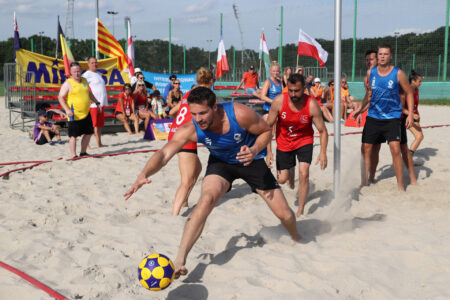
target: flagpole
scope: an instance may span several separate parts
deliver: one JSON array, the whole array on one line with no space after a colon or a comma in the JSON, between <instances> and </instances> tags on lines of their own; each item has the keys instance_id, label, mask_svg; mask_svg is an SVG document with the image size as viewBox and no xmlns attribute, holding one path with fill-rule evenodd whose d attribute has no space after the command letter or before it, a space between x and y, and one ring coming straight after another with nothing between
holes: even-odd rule
<instances>
[{"instance_id":1,"label":"flagpole","mask_svg":"<svg viewBox=\"0 0 450 300\"><path fill-rule=\"evenodd\" d=\"M55 59L57 59L58 55L58 38L56 41ZM57 17L57 27L58 29L59 21L59 14ZM58 37L59 39L59 36Z\"/></svg>"},{"instance_id":2,"label":"flagpole","mask_svg":"<svg viewBox=\"0 0 450 300\"><path fill-rule=\"evenodd\" d=\"M295 71L296 71L299 65L299 55L297 54L296 68Z\"/></svg>"},{"instance_id":3,"label":"flagpole","mask_svg":"<svg viewBox=\"0 0 450 300\"><path fill-rule=\"evenodd\" d=\"M341 0L335 0L335 16L334 47L334 82L335 86L334 91L334 101L335 105L334 122L334 199L337 199L339 197L340 187L340 171L341 137L340 139L341 129L340 124L341 116L340 118L341 112L340 106L341 98L341 90L340 86L341 76L341 39L342 5Z\"/></svg>"},{"instance_id":4,"label":"flagpole","mask_svg":"<svg viewBox=\"0 0 450 300\"><path fill-rule=\"evenodd\" d=\"M98 45L98 28L99 10L99 2L100 1L96 0L96 17L95 34L95 56L97 60L99 58Z\"/></svg>"}]
</instances>

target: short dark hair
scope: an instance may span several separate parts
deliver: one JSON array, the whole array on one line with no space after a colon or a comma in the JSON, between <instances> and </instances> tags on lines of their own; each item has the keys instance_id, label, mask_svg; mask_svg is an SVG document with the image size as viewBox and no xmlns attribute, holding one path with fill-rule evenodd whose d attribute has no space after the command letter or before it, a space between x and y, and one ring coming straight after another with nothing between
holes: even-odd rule
<instances>
[{"instance_id":1,"label":"short dark hair","mask_svg":"<svg viewBox=\"0 0 450 300\"><path fill-rule=\"evenodd\" d=\"M378 45L378 50L382 48L387 49L389 49L391 54L392 52L392 46L390 44L386 43L382 43Z\"/></svg>"},{"instance_id":2,"label":"short dark hair","mask_svg":"<svg viewBox=\"0 0 450 300\"><path fill-rule=\"evenodd\" d=\"M153 96L158 97L160 96L160 91L159 90L155 90L153 93Z\"/></svg>"},{"instance_id":3,"label":"short dark hair","mask_svg":"<svg viewBox=\"0 0 450 300\"><path fill-rule=\"evenodd\" d=\"M71 62L70 64L70 68L74 66L79 66L80 68L80 64L79 63L75 61L76 62Z\"/></svg>"},{"instance_id":4,"label":"short dark hair","mask_svg":"<svg viewBox=\"0 0 450 300\"><path fill-rule=\"evenodd\" d=\"M124 92L126 88L132 89L132 87L130 83L125 83L123 89Z\"/></svg>"},{"instance_id":5,"label":"short dark hair","mask_svg":"<svg viewBox=\"0 0 450 300\"><path fill-rule=\"evenodd\" d=\"M330 85L334 84L334 79L332 79L328 82L328 86L332 86Z\"/></svg>"},{"instance_id":6,"label":"short dark hair","mask_svg":"<svg viewBox=\"0 0 450 300\"><path fill-rule=\"evenodd\" d=\"M209 88L203 87L200 86L193 89L189 94L188 99L187 97L188 104L194 103L197 104L202 104L206 101L208 106L212 108L216 103L216 95Z\"/></svg>"},{"instance_id":7,"label":"short dark hair","mask_svg":"<svg viewBox=\"0 0 450 300\"><path fill-rule=\"evenodd\" d=\"M89 56L87 59L88 62L90 59L96 59L97 61L97 58L93 56Z\"/></svg>"},{"instance_id":8,"label":"short dark hair","mask_svg":"<svg viewBox=\"0 0 450 300\"><path fill-rule=\"evenodd\" d=\"M374 54L376 55L377 53L377 51L372 49L370 49L365 52L365 57L373 53Z\"/></svg>"},{"instance_id":9,"label":"short dark hair","mask_svg":"<svg viewBox=\"0 0 450 300\"><path fill-rule=\"evenodd\" d=\"M176 79L177 79L177 76L173 74L171 76L170 74L169 80Z\"/></svg>"},{"instance_id":10,"label":"short dark hair","mask_svg":"<svg viewBox=\"0 0 450 300\"><path fill-rule=\"evenodd\" d=\"M297 82L301 82L303 87L304 85L305 87L305 80L304 76L298 73L294 73L290 75L288 79L288 82L292 84L296 84Z\"/></svg>"},{"instance_id":11,"label":"short dark hair","mask_svg":"<svg viewBox=\"0 0 450 300\"><path fill-rule=\"evenodd\" d=\"M414 70L411 70L411 72L409 76L409 82L410 84L413 80L416 81L420 78L418 77L422 77L423 76Z\"/></svg>"}]
</instances>

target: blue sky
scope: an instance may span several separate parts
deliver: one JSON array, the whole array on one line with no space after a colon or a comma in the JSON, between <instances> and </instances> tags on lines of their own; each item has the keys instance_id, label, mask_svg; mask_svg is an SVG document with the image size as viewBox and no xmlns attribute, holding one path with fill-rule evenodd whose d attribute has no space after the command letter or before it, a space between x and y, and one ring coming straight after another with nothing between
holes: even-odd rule
<instances>
[{"instance_id":1,"label":"blue sky","mask_svg":"<svg viewBox=\"0 0 450 300\"><path fill-rule=\"evenodd\" d=\"M168 20L172 17L172 41L176 44L184 44L188 47L197 46L206 49L216 49L220 36L220 13L223 13L223 32L226 49L233 45L240 49L242 44L247 48L257 49L259 45L259 38L262 28L264 28L269 48L275 48L279 43L280 6L284 7L284 22L283 44L296 42L298 38L298 29L301 28L310 35L316 38L333 39L334 29L334 0L312 0L306 1L270 0L191 0L151 1L137 0L128 1L118 0L111 1L99 0L100 20L113 32L112 17L106 11L117 11L114 28L116 39L125 38L124 16L130 16L132 23L132 34L141 40L168 39ZM357 38L391 35L396 31L403 33L412 32L421 33L434 30L445 25L446 0L358 0ZM0 41L13 36L12 13L16 11L20 35L26 37L43 31L46 36L56 37L56 19L59 14L63 31L65 27L67 0L0 0ZM95 0L75 0L74 19L74 36L79 39L94 38L95 30ZM353 37L354 0L342 0L342 38ZM237 21L232 5L236 5L238 16Z\"/></svg>"}]
</instances>

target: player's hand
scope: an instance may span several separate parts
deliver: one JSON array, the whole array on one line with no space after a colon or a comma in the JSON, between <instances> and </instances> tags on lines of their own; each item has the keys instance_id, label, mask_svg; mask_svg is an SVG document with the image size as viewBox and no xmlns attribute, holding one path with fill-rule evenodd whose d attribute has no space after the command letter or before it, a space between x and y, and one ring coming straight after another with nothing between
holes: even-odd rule
<instances>
[{"instance_id":1,"label":"player's hand","mask_svg":"<svg viewBox=\"0 0 450 300\"><path fill-rule=\"evenodd\" d=\"M418 114L414 114L414 121L415 121L419 122L420 120L420 115Z\"/></svg>"},{"instance_id":2,"label":"player's hand","mask_svg":"<svg viewBox=\"0 0 450 300\"><path fill-rule=\"evenodd\" d=\"M414 121L413 119L413 115L411 114L412 115L408 115L405 123L406 128L409 129L412 125Z\"/></svg>"},{"instance_id":3,"label":"player's hand","mask_svg":"<svg viewBox=\"0 0 450 300\"><path fill-rule=\"evenodd\" d=\"M319 164L320 161L320 166L321 170L324 170L327 166L327 157L325 153L320 153L315 164L315 165Z\"/></svg>"},{"instance_id":4,"label":"player's hand","mask_svg":"<svg viewBox=\"0 0 450 300\"><path fill-rule=\"evenodd\" d=\"M249 165L252 162L255 155L255 152L254 154L251 148L250 149L247 145L243 145L245 146L242 146L239 153L237 154L236 159L245 166Z\"/></svg>"},{"instance_id":5,"label":"player's hand","mask_svg":"<svg viewBox=\"0 0 450 300\"><path fill-rule=\"evenodd\" d=\"M72 117L74 116L73 112L70 110L66 110L66 113L67 117L71 118Z\"/></svg>"},{"instance_id":6,"label":"player's hand","mask_svg":"<svg viewBox=\"0 0 450 300\"><path fill-rule=\"evenodd\" d=\"M145 184L147 184L151 183L151 180L146 178L143 178L139 177L130 189L124 194L125 200L127 200L137 191Z\"/></svg>"},{"instance_id":7,"label":"player's hand","mask_svg":"<svg viewBox=\"0 0 450 300\"><path fill-rule=\"evenodd\" d=\"M272 152L268 152L265 159L266 161L267 166L270 168L272 168L273 164L272 166L274 160L273 158L273 154Z\"/></svg>"},{"instance_id":8,"label":"player's hand","mask_svg":"<svg viewBox=\"0 0 450 300\"><path fill-rule=\"evenodd\" d=\"M360 111L360 107L356 109L355 108L354 112L351 117L352 119L358 121L358 119L361 115Z\"/></svg>"}]
</instances>

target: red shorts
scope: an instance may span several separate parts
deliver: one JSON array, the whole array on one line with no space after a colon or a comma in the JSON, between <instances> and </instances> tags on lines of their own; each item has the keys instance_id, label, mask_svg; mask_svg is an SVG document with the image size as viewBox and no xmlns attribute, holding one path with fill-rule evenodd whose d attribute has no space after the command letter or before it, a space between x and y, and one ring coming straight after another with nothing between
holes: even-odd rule
<instances>
[{"instance_id":1,"label":"red shorts","mask_svg":"<svg viewBox=\"0 0 450 300\"><path fill-rule=\"evenodd\" d=\"M104 127L104 108L102 108L99 110L96 106L95 108L91 107L90 110L90 114L92 119L93 127Z\"/></svg>"}]
</instances>

